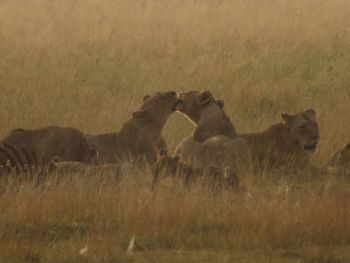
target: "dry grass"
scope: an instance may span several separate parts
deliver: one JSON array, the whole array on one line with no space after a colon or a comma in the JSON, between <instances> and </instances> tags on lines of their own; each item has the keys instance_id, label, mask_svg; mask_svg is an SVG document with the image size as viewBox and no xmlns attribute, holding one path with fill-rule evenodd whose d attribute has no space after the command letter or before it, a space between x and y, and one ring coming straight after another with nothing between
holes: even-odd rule
<instances>
[{"instance_id":1,"label":"dry grass","mask_svg":"<svg viewBox=\"0 0 350 263\"><path fill-rule=\"evenodd\" d=\"M210 89L216 96L225 100L227 111L240 132L261 130L279 119L279 111L293 112L313 107L318 113L322 142L313 162L323 164L329 154L349 140L350 85L348 76L350 69L350 5L347 0L322 1L312 0L272 0L268 1L248 0L159 1L35 0L0 1L0 136L17 127L32 128L52 124L75 126L87 132L101 132L118 130L121 125L138 106L143 95L160 90ZM150 191L150 174L128 170L126 180L119 186L86 178L64 179L57 184L49 184L41 186L8 184L2 187L0 199L0 259L5 262L122 262L126 261L149 262L187 262L191 261L244 262L269 262L277 257L280 262L346 262L350 235L348 183L334 179L314 183L290 182L265 182L259 179L247 179L245 183L253 197L247 198L226 193L213 197L204 189L198 187L189 191L180 187L161 186L154 195ZM191 132L192 126L181 116L173 114L164 132L172 148ZM126 256L125 251L132 235L136 235L136 255ZM78 252L87 245L89 250L85 256Z\"/></svg>"},{"instance_id":2,"label":"dry grass","mask_svg":"<svg viewBox=\"0 0 350 263\"><path fill-rule=\"evenodd\" d=\"M199 186L189 189L169 185L164 183L153 193L150 189L150 177L141 172L129 170L128 175L119 186L96 178L67 177L56 181L53 177L39 187L29 183L19 185L8 182L1 187L0 208L2 212L0 219L0 245L4 257L9 260L21 260L31 254L44 262L74 262L78 259L89 262L108 260L115 263L122 259L137 260L138 255L161 255L165 251L187 258L186 253L196 251L198 263L202 253L216 254L214 258L218 259L224 255L232 257L237 253L242 260L256 260L258 255L266 261L271 257L292 258L302 259L308 256L323 255L328 258L333 253L341 258L350 259L348 253L341 257L338 252L348 247L350 235L349 215L350 207L350 198L349 183L332 179L305 183L282 181L276 184L259 181L255 183L246 183L250 191L249 196L224 192L218 195L214 195L206 189ZM133 236L136 236L135 255L127 257L126 249ZM80 256L79 251L87 246L87 255Z\"/></svg>"}]
</instances>

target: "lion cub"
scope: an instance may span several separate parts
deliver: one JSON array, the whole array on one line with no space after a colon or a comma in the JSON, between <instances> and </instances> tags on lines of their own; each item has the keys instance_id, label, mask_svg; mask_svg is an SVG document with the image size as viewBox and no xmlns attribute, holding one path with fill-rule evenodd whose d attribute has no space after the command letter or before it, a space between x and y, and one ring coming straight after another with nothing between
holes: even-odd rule
<instances>
[{"instance_id":1,"label":"lion cub","mask_svg":"<svg viewBox=\"0 0 350 263\"><path fill-rule=\"evenodd\" d=\"M205 167L195 168L180 161L178 156L173 157L168 155L167 151L161 151L159 158L155 165L154 173L153 178L152 188L154 188L158 182L161 176L169 176L174 178L176 177L181 179L185 185L190 185L199 181L203 181L203 182L208 184L212 189L217 190L224 188L235 189L239 189L239 181L235 173L231 168L227 167L223 169L221 168L211 166Z\"/></svg>"}]
</instances>

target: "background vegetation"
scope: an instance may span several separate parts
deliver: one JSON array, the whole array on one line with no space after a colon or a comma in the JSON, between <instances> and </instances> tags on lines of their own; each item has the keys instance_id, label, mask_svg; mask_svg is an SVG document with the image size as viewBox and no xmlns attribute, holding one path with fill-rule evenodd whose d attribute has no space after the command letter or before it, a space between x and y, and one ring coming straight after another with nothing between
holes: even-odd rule
<instances>
[{"instance_id":1,"label":"background vegetation","mask_svg":"<svg viewBox=\"0 0 350 263\"><path fill-rule=\"evenodd\" d=\"M313 161L322 165L331 153L349 140L350 82L350 3L346 0L321 1L315 0L234 0L145 1L49 0L2 0L0 7L0 136L17 127L34 128L50 124L73 126L90 133L117 131L139 105L144 95L161 90L186 91L192 89L207 89L226 102L226 111L240 132L259 131L278 121L280 111L294 112L312 108L317 111L321 132L321 146ZM214 197L199 187L189 191L180 187L162 186L154 196L149 189L149 175L127 169L130 178L120 186L85 178L63 180L59 183L42 186L8 184L4 186L0 198L0 258L10 262L122 262L127 261L152 262L213 262L270 262L276 257L281 262L344 262L350 258L346 253L350 236L349 219L350 199L346 182L334 179L295 186L295 182L266 183L262 180L247 180L246 186L253 195L248 198L225 193ZM192 132L193 127L182 115L173 114L164 133L172 148ZM138 254L131 256L125 256L126 245L135 234ZM88 245L87 255L80 255L79 250Z\"/></svg>"}]
</instances>

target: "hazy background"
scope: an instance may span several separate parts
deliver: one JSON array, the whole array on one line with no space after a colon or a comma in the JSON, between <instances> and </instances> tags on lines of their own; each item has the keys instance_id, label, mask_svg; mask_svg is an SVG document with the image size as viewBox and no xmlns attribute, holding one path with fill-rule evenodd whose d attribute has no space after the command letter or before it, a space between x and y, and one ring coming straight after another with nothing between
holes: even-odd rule
<instances>
[{"instance_id":1,"label":"hazy background","mask_svg":"<svg viewBox=\"0 0 350 263\"><path fill-rule=\"evenodd\" d=\"M144 95L162 90L186 91L191 89L208 90L226 103L225 109L239 132L261 131L280 119L280 111L292 113L312 108L317 111L321 132L321 145L313 161L323 164L330 154L350 140L350 5L348 0L182 0L133 0L74 0L0 0L0 137L17 127L32 128L53 124L76 127L90 133L117 131L139 106ZM276 182L254 177L241 181L252 195L240 196L229 193L214 195L205 188L195 187L191 190L163 183L154 194L150 190L150 173L128 169L121 187L106 179L79 177L57 180L51 178L41 186L0 181L0 261L9 262L203 262L267 262L342 263L349 259L350 221L350 203L349 182L336 178L313 182L283 181ZM194 129L188 120L176 113L172 115L165 130L166 137L172 149ZM125 251L133 235L137 238L134 256L127 256ZM87 254L78 253L87 246Z\"/></svg>"},{"instance_id":2,"label":"hazy background","mask_svg":"<svg viewBox=\"0 0 350 263\"><path fill-rule=\"evenodd\" d=\"M122 124L140 104L144 95L161 90L185 91L191 89L207 89L226 102L226 110L240 132L262 130L278 120L280 111L293 112L313 108L317 111L321 129L320 159L349 140L348 132L350 123L347 115L349 111L350 33L350 7L347 0L322 1L315 0L303 1L272 0L268 1L245 0L164 1L106 1L83 0L71 1L16 0L0 2L0 111L1 136L16 127L33 128L51 124L56 124L77 127L87 132L105 132L118 130ZM174 146L182 138L190 134L192 127L186 119L174 113L165 132L170 144Z\"/></svg>"}]
</instances>

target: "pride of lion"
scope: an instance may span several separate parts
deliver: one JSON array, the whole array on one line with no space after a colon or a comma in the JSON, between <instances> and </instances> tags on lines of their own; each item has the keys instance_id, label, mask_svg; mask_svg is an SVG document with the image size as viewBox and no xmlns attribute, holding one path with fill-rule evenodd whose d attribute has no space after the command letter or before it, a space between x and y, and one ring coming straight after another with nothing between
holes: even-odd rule
<instances>
[{"instance_id":1,"label":"pride of lion","mask_svg":"<svg viewBox=\"0 0 350 263\"><path fill-rule=\"evenodd\" d=\"M162 177L180 178L187 186L200 181L207 182L211 188L219 189L224 188L239 189L239 179L248 174L274 169L285 171L297 169L306 171L313 167L309 157L317 148L320 139L316 112L312 108L296 114L281 113L281 122L273 124L264 131L256 133L240 134L226 113L223 101L217 99L208 91L190 91L179 94L173 91L155 93L144 97L138 110L134 111L118 132L91 135L74 128L54 126L43 127L33 130L17 129L10 132L1 140L0 151L0 173L25 172L33 173L33 167L42 174L53 174L62 175L70 173L83 174L99 173L110 174L118 178L122 175L121 165L126 161L138 167L148 167L153 177L152 188L158 183ZM163 130L168 119L174 112L178 112L190 120L195 126L193 133L182 141L176 148L174 155L169 155L167 144L163 136ZM333 154L324 169L350 170L350 144L347 144L344 148Z\"/></svg>"}]
</instances>

